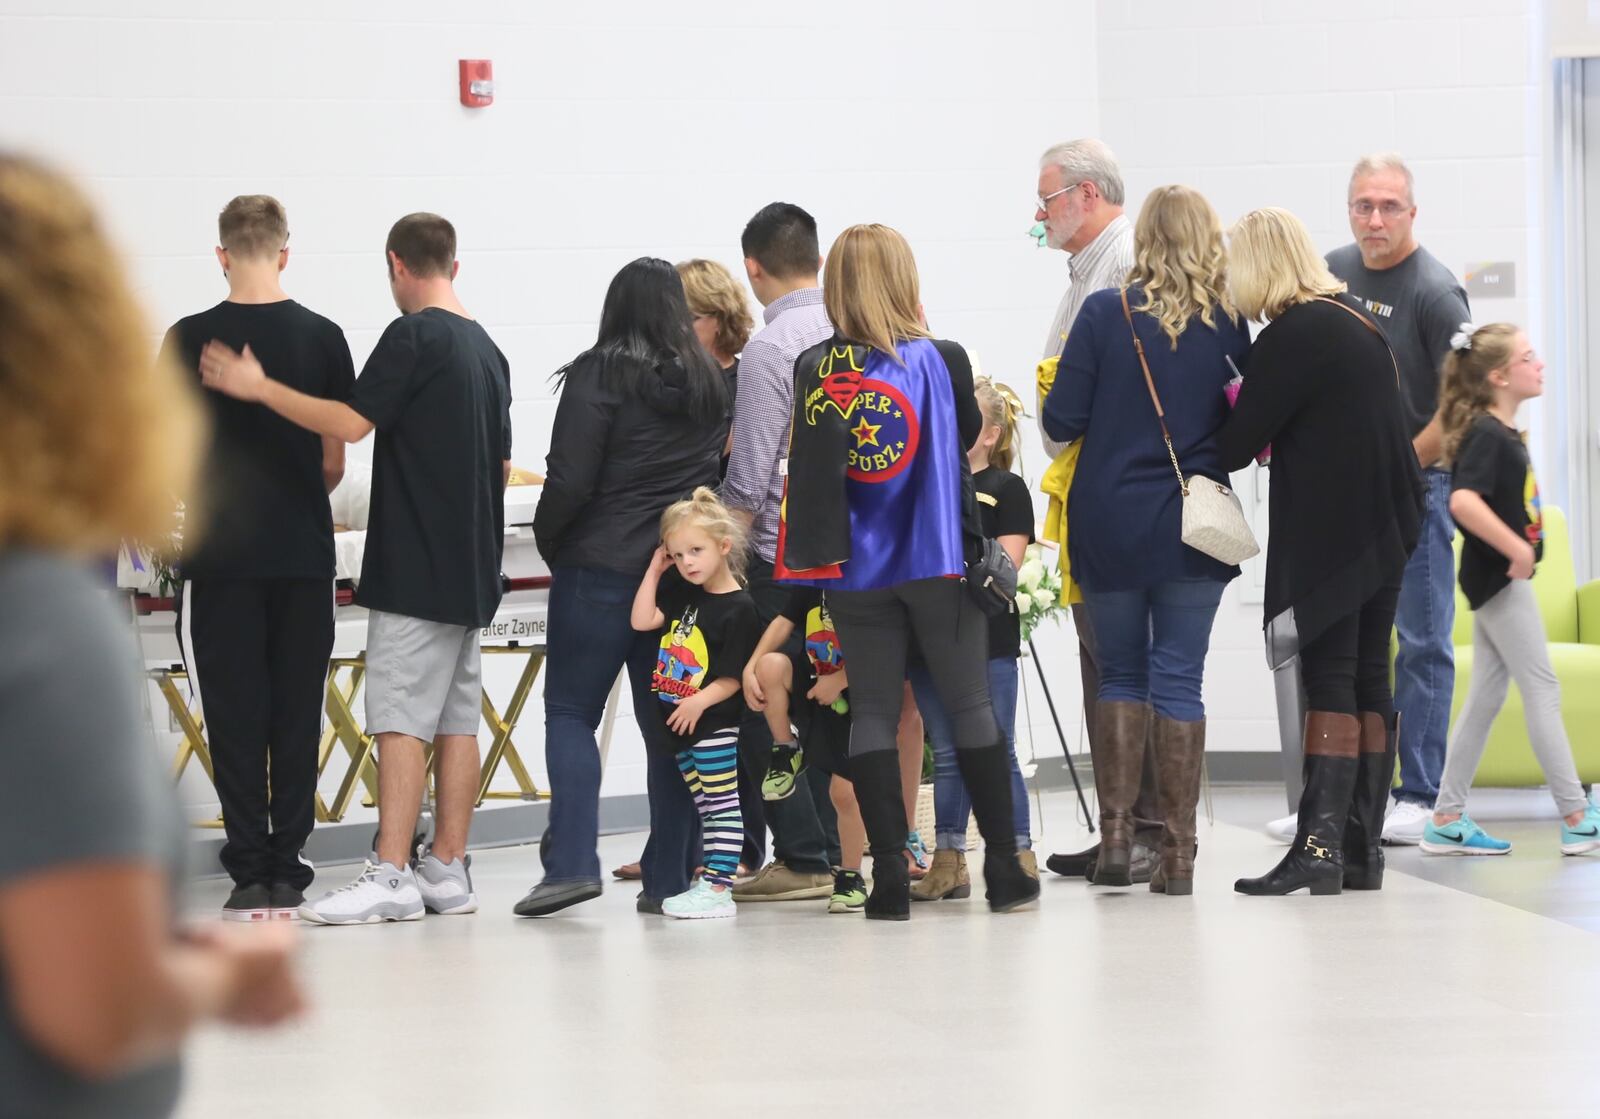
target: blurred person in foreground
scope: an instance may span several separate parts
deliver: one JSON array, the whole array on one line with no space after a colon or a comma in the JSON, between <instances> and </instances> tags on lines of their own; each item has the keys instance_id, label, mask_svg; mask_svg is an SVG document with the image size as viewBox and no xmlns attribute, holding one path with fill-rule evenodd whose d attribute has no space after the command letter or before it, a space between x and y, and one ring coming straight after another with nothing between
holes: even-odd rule
<instances>
[{"instance_id":1,"label":"blurred person in foreground","mask_svg":"<svg viewBox=\"0 0 1600 1119\"><path fill-rule=\"evenodd\" d=\"M0 1107L7 1115L139 1118L170 1115L179 1092L178 1054L187 1032L206 1019L265 1026L296 1016L303 1001L289 964L293 935L289 927L179 929L176 920L186 838L173 793L141 724L135 654L126 632L86 566L90 558L114 551L123 537L157 537L171 521L175 497L188 491L201 443L199 407L174 367L151 359L148 332L111 248L85 198L55 172L0 152L0 768Z\"/></svg>"}]
</instances>

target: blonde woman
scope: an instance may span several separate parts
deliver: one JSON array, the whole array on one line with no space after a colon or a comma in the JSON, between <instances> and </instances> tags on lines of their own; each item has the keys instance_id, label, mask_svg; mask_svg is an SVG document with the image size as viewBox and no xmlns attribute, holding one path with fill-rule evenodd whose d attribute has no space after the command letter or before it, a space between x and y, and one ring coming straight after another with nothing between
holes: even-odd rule
<instances>
[{"instance_id":1,"label":"blonde woman","mask_svg":"<svg viewBox=\"0 0 1600 1119\"><path fill-rule=\"evenodd\" d=\"M7 1115L143 1118L170 1115L179 1089L178 1053L188 1031L206 1018L265 1025L296 1014L302 999L290 965L290 934L282 927L177 931L174 920L187 840L171 787L141 728L136 653L88 568L89 557L115 553L122 537L155 537L170 525L175 494L187 493L200 450L198 402L173 365L152 361L150 335L114 252L83 195L55 172L0 152L0 517L0 892L0 1071Z\"/></svg>"},{"instance_id":2,"label":"blonde woman","mask_svg":"<svg viewBox=\"0 0 1600 1119\"><path fill-rule=\"evenodd\" d=\"M754 322L744 290L727 268L714 261L697 258L679 263L675 266L683 283L696 337L723 373L730 407L736 398L739 357L752 334ZM725 476L734 435L731 429L722 453L720 475Z\"/></svg>"},{"instance_id":3,"label":"blonde woman","mask_svg":"<svg viewBox=\"0 0 1600 1119\"><path fill-rule=\"evenodd\" d=\"M1195 850L1195 815L1205 738L1202 680L1212 623L1226 583L1240 573L1181 543L1182 495L1134 341L1143 349L1182 473L1227 481L1212 435L1227 417L1224 388L1249 347L1248 333L1226 296L1221 223L1205 197L1185 186L1163 186L1148 196L1135 227L1135 263L1125 287L1091 294L1069 334L1054 385L1044 405L1043 425L1052 440L1085 439L1068 501L1072 574L1083 590L1099 651L1101 678L1096 713L1106 772L1095 772L1103 834L1092 881L1102 885L1129 886L1135 824L1131 810L1139 791L1147 734L1154 745L1163 828L1160 865L1150 881L1153 892L1191 893Z\"/></svg>"},{"instance_id":4,"label":"blonde woman","mask_svg":"<svg viewBox=\"0 0 1600 1119\"><path fill-rule=\"evenodd\" d=\"M956 343L932 340L922 321L918 279L912 252L901 234L883 225L858 225L841 232L827 256L823 297L837 335L801 354L796 363L792 438L778 563L796 579L825 589L835 626L851 668L851 774L873 854L874 887L865 907L869 919L905 920L909 914L909 875L902 851L908 831L896 744L910 641L915 638L952 725L958 764L986 843L985 878L990 909L1006 911L1038 897L1039 885L1019 863L1014 829L1009 754L991 706L987 676L988 628L982 611L959 578L981 532L965 454L984 428L966 352Z\"/></svg>"},{"instance_id":5,"label":"blonde woman","mask_svg":"<svg viewBox=\"0 0 1600 1119\"><path fill-rule=\"evenodd\" d=\"M1266 322L1251 353L1236 409L1216 438L1224 469L1242 469L1269 442L1272 450L1264 619L1275 646L1291 639L1297 647L1307 707L1303 733L1303 785L1294 840L1283 860L1265 876L1236 882L1239 893L1275 896L1308 887L1313 894L1338 894L1343 888L1378 889L1382 879L1381 829L1395 764L1397 716L1390 682L1389 647L1402 573L1418 539L1423 512L1423 483L1403 407L1394 359L1382 335L1319 257L1303 224L1289 212L1271 207L1246 214L1230 232L1230 289L1235 306L1249 319Z\"/></svg>"}]
</instances>

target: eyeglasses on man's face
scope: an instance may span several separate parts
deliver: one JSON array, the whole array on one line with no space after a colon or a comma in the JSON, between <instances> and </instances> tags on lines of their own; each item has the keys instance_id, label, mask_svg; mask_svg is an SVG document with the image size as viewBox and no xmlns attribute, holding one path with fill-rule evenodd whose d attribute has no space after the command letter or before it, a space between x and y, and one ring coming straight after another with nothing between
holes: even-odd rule
<instances>
[{"instance_id":1,"label":"eyeglasses on man's face","mask_svg":"<svg viewBox=\"0 0 1600 1119\"><path fill-rule=\"evenodd\" d=\"M1360 218L1370 218L1375 212L1380 214L1386 221L1395 219L1409 212L1412 208L1411 204L1390 200L1376 204L1369 200L1361 199L1349 203L1349 212L1354 216Z\"/></svg>"},{"instance_id":2,"label":"eyeglasses on man's face","mask_svg":"<svg viewBox=\"0 0 1600 1119\"><path fill-rule=\"evenodd\" d=\"M1084 182L1079 182L1042 196L1036 196L1037 210L1042 211L1047 211L1049 202L1082 186Z\"/></svg>"}]
</instances>

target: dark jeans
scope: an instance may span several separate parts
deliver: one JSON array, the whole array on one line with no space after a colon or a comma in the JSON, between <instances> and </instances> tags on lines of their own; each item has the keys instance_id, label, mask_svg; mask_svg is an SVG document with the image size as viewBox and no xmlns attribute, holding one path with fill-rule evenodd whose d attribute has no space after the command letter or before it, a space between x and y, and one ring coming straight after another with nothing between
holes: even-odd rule
<instances>
[{"instance_id":1,"label":"dark jeans","mask_svg":"<svg viewBox=\"0 0 1600 1119\"><path fill-rule=\"evenodd\" d=\"M953 726L946 715L935 685L925 666L918 664L911 668L911 683L933 749L936 849L965 851L971 804L956 758ZM1027 790L1016 758L1014 729L1019 683L1018 661L1014 656L989 659L987 671L992 706L1011 755L1012 791L1016 838L1019 849L1031 849L1031 818Z\"/></svg>"},{"instance_id":2,"label":"dark jeans","mask_svg":"<svg viewBox=\"0 0 1600 1119\"><path fill-rule=\"evenodd\" d=\"M851 717L850 757L896 749L910 641L914 635L949 722L951 736L957 749L993 747L1003 740L988 696L988 620L957 579L932 578L908 582L883 590L829 592L828 601L838 631L849 677Z\"/></svg>"},{"instance_id":3,"label":"dark jeans","mask_svg":"<svg viewBox=\"0 0 1600 1119\"><path fill-rule=\"evenodd\" d=\"M1099 701L1147 703L1157 715L1176 721L1197 722L1206 718L1201 697L1204 668L1213 622L1226 584L1210 579L1171 581L1140 590L1085 593L1098 646L1100 678Z\"/></svg>"},{"instance_id":4,"label":"dark jeans","mask_svg":"<svg viewBox=\"0 0 1600 1119\"><path fill-rule=\"evenodd\" d=\"M1403 714L1398 747L1401 784L1394 792L1395 799L1434 806L1443 770L1455 678L1452 635L1455 603L1454 523L1449 511L1451 473L1431 468L1424 472L1427 490L1421 537L1404 572L1394 618L1399 648L1394 664L1394 704Z\"/></svg>"},{"instance_id":5,"label":"dark jeans","mask_svg":"<svg viewBox=\"0 0 1600 1119\"><path fill-rule=\"evenodd\" d=\"M1390 639L1401 589L1398 581L1380 589L1359 610L1345 616L1299 649L1300 668L1307 709L1355 715L1366 710L1387 715L1395 709L1395 698L1390 685L1389 664Z\"/></svg>"},{"instance_id":6,"label":"dark jeans","mask_svg":"<svg viewBox=\"0 0 1600 1119\"><path fill-rule=\"evenodd\" d=\"M304 891L314 878L312 866L300 856L314 825L318 753L326 672L334 638L333 580L327 579L210 579L185 583L180 601L179 632L191 685L200 698L226 836L219 860L236 885L283 883Z\"/></svg>"},{"instance_id":7,"label":"dark jeans","mask_svg":"<svg viewBox=\"0 0 1600 1119\"><path fill-rule=\"evenodd\" d=\"M624 666L628 670L636 712L655 702L650 692L650 679L659 646L658 634L635 632L629 618L639 578L606 569L583 567L554 568L549 600L545 700L546 763L551 787L548 852L544 861L544 881L599 881L600 865L597 848L601 767L596 733L612 683ZM647 774L652 832L645 872L657 871L646 887L667 890L650 896L665 897L687 889L692 862L676 873L675 853L697 851L697 815L670 755L646 746L649 759Z\"/></svg>"},{"instance_id":8,"label":"dark jeans","mask_svg":"<svg viewBox=\"0 0 1600 1119\"><path fill-rule=\"evenodd\" d=\"M798 873L827 873L838 860L837 828L827 790L828 776L809 766L789 797L770 802L760 799L760 782L767 769L773 741L763 713L746 711L739 728L741 811L746 821L747 838L761 832L755 822L764 820L772 835L773 856ZM772 563L751 552L747 567L747 587L756 603L758 616L763 628L784 609L791 589L774 581ZM759 842L755 854L759 862ZM747 858L752 844L746 845Z\"/></svg>"}]
</instances>

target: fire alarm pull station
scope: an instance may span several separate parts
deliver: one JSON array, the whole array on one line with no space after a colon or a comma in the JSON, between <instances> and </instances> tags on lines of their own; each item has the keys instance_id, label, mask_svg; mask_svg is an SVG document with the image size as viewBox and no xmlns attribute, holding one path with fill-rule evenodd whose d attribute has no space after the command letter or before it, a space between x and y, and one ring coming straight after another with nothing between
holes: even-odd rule
<instances>
[{"instance_id":1,"label":"fire alarm pull station","mask_svg":"<svg viewBox=\"0 0 1600 1119\"><path fill-rule=\"evenodd\" d=\"M460 99L463 106L475 108L485 107L493 104L494 94L492 60L459 60L460 84Z\"/></svg>"}]
</instances>

